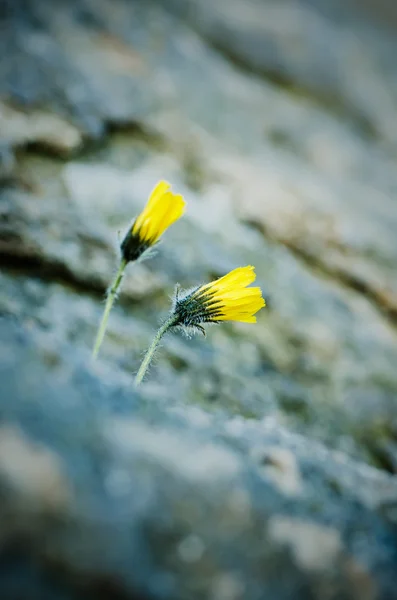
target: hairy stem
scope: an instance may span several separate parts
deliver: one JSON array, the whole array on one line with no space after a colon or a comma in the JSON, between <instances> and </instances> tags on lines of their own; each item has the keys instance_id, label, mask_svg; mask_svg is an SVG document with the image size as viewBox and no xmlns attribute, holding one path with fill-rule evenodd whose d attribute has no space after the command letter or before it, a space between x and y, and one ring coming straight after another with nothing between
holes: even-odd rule
<instances>
[{"instance_id":1,"label":"hairy stem","mask_svg":"<svg viewBox=\"0 0 397 600\"><path fill-rule=\"evenodd\" d=\"M127 263L123 258L120 263L119 267L114 280L112 284L107 293L106 302L104 312L100 323L95 342L92 353L92 357L95 359L97 356L105 334L107 325L108 318L118 291L123 278L124 273Z\"/></svg>"},{"instance_id":2,"label":"hairy stem","mask_svg":"<svg viewBox=\"0 0 397 600\"><path fill-rule=\"evenodd\" d=\"M135 378L135 386L139 386L143 379L146 373L155 352L161 340L164 335L171 327L175 325L176 321L176 317L173 313L163 324L159 329L156 335L146 353L137 374Z\"/></svg>"}]
</instances>

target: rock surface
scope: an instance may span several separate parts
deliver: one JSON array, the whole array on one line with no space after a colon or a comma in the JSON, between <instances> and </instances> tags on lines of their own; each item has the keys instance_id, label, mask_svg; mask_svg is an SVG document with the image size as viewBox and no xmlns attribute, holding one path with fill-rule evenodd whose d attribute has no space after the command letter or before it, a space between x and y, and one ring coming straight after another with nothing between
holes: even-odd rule
<instances>
[{"instance_id":1,"label":"rock surface","mask_svg":"<svg viewBox=\"0 0 397 600\"><path fill-rule=\"evenodd\" d=\"M238 417L224 419L175 399L165 402L160 389L134 394L126 377L112 377L89 366L88 353L19 326L2 319L1 332L5 347L0 374L7 403L2 402L0 437L0 488L2 492L1 540L4 550L17 547L9 560L24 575L16 582L5 566L0 574L0 586L6 597L33 597L30 591L37 577L49 598L59 597L50 583L66 577L72 597L95 597L100 588L104 598L265 598L392 598L396 589L397 531L396 514L397 480L366 465L355 463L342 453L333 452L277 425L271 417L253 421Z\"/></svg>"},{"instance_id":2,"label":"rock surface","mask_svg":"<svg viewBox=\"0 0 397 600\"><path fill-rule=\"evenodd\" d=\"M397 598L397 272L396 148L397 99L396 41L392 7L350 1L190 0L126 0L91 2L87 0L2 0L0 10L0 130L0 309L2 317L0 432L0 587L8 598L207 598L215 600ZM175 282L189 288L243 264L254 264L268 304L255 326L232 325L210 328L206 339L168 335L138 396L132 389L132 377L159 321L166 316ZM89 365L89 354L103 306L103 295L117 264L117 241L159 178L167 178L188 200L188 214L167 233L156 257L129 269L97 364Z\"/></svg>"}]
</instances>

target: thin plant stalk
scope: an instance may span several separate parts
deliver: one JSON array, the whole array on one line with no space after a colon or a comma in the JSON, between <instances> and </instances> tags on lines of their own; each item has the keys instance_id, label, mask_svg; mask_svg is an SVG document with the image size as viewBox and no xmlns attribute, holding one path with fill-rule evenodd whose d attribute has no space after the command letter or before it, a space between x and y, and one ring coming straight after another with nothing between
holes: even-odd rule
<instances>
[{"instance_id":1,"label":"thin plant stalk","mask_svg":"<svg viewBox=\"0 0 397 600\"><path fill-rule=\"evenodd\" d=\"M94 346L92 353L92 357L95 359L97 356L105 334L108 320L110 313L122 281L125 269L127 262L122 258L114 280L107 294L105 307L96 338Z\"/></svg>"},{"instance_id":2,"label":"thin plant stalk","mask_svg":"<svg viewBox=\"0 0 397 600\"><path fill-rule=\"evenodd\" d=\"M147 371L154 354L162 338L169 329L176 323L177 319L175 314L172 314L163 324L158 330L156 335L146 353L137 374L135 378L135 386L139 386L143 379Z\"/></svg>"}]
</instances>

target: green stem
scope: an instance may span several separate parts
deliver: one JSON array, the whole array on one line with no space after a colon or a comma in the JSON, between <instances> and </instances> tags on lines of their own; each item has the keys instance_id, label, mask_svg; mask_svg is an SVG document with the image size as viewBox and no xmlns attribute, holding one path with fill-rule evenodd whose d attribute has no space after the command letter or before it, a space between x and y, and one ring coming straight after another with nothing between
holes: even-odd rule
<instances>
[{"instance_id":1,"label":"green stem","mask_svg":"<svg viewBox=\"0 0 397 600\"><path fill-rule=\"evenodd\" d=\"M135 386L139 386L143 379L146 373L155 352L161 340L164 335L176 322L176 318L173 313L163 324L159 329L157 333L145 355L137 374L135 378Z\"/></svg>"},{"instance_id":2,"label":"green stem","mask_svg":"<svg viewBox=\"0 0 397 600\"><path fill-rule=\"evenodd\" d=\"M119 288L123 278L124 272L127 263L123 258L120 263L119 267L114 280L108 292L104 311L97 334L94 346L92 353L92 357L95 359L97 356L104 337L110 312L117 294Z\"/></svg>"}]
</instances>

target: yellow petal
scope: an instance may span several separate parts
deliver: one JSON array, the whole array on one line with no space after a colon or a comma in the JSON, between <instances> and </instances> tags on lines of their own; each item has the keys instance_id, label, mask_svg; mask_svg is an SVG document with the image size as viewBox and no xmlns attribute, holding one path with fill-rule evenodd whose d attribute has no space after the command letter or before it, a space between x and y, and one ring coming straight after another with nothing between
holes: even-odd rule
<instances>
[{"instance_id":1,"label":"yellow petal","mask_svg":"<svg viewBox=\"0 0 397 600\"><path fill-rule=\"evenodd\" d=\"M155 187L151 193L148 201L144 209L136 219L133 226L132 232L134 233L141 228L144 223L148 217L155 207L160 198L170 189L170 184L165 181L160 181Z\"/></svg>"},{"instance_id":2,"label":"yellow petal","mask_svg":"<svg viewBox=\"0 0 397 600\"><path fill-rule=\"evenodd\" d=\"M151 194L146 206L142 212L136 219L132 227L132 234L139 235L140 238L150 244L154 244L169 226L182 216L184 212L186 203L181 195L173 194L170 190L170 184L165 181L160 181L155 187Z\"/></svg>"},{"instance_id":3,"label":"yellow petal","mask_svg":"<svg viewBox=\"0 0 397 600\"><path fill-rule=\"evenodd\" d=\"M171 189L171 185L167 181L161 180L156 185L152 191L147 202L146 209L150 210L161 198L167 192Z\"/></svg>"},{"instance_id":4,"label":"yellow petal","mask_svg":"<svg viewBox=\"0 0 397 600\"><path fill-rule=\"evenodd\" d=\"M265 301L262 296L262 292L260 287L246 287L256 279L254 266L249 265L235 269L226 275L215 281L200 287L193 295L198 302L202 302L204 318L201 321L238 321L250 323L255 323L256 319L255 314L266 305Z\"/></svg>"},{"instance_id":5,"label":"yellow petal","mask_svg":"<svg viewBox=\"0 0 397 600\"><path fill-rule=\"evenodd\" d=\"M255 281L256 277L255 271L253 266L249 265L249 266L237 268L215 281L205 285L201 288L202 290L211 288L215 291L222 291L228 288L245 287L254 281Z\"/></svg>"},{"instance_id":6,"label":"yellow petal","mask_svg":"<svg viewBox=\"0 0 397 600\"><path fill-rule=\"evenodd\" d=\"M175 195L169 192L170 196L167 200L167 205L164 199L164 208L163 213L159 211L158 216L156 223L156 229L152 232L157 236L156 239L160 237L165 230L177 220L181 217L184 212L185 206L185 201L181 195Z\"/></svg>"}]
</instances>

